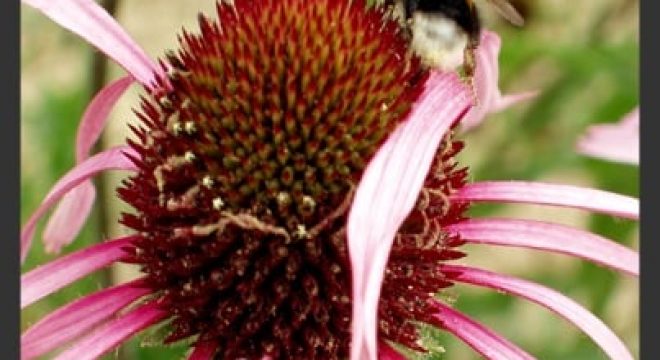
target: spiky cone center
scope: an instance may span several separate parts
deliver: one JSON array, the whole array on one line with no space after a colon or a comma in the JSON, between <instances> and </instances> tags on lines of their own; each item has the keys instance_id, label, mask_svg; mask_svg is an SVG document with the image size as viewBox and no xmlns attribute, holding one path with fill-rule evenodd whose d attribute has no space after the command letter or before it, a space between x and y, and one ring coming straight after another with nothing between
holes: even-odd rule
<instances>
[{"instance_id":1,"label":"spiky cone center","mask_svg":"<svg viewBox=\"0 0 660 360\"><path fill-rule=\"evenodd\" d=\"M347 357L349 351L351 304L351 273L345 227L354 190L369 160L389 133L404 119L421 91L427 74L410 55L396 23L386 20L379 9L367 9L362 1L332 0L235 0L233 5L217 4L217 22L200 15L200 34L182 33L179 51L168 53L164 63L173 90L166 94L151 93L141 102L140 125L132 128L139 141L128 142L141 155L134 159L140 170L117 191L136 211L124 214L121 221L140 235L131 251L131 262L140 264L156 297L172 319L168 342L196 336L196 340L217 342L217 359L250 358L338 359ZM453 157L459 146L448 138L441 147L418 204L396 239L386 274L379 312L381 337L420 350L414 321L428 321L423 312L430 297L450 282L437 269L440 261L461 256L451 248L461 242L442 233L442 224L459 219L464 206L447 203L447 195L463 183L464 171L455 171Z\"/></svg>"}]
</instances>

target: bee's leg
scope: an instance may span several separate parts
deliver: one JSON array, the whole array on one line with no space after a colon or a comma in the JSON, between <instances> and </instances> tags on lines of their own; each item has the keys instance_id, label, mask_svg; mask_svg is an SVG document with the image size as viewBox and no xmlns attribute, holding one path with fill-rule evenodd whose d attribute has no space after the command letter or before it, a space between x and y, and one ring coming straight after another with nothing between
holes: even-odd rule
<instances>
[{"instance_id":1,"label":"bee's leg","mask_svg":"<svg viewBox=\"0 0 660 360\"><path fill-rule=\"evenodd\" d=\"M469 41L465 49L464 54L464 71L467 82L470 87L473 96L474 106L479 106L479 100L477 94L475 81L474 76L475 78L476 65L477 67L475 53L479 42Z\"/></svg>"},{"instance_id":2,"label":"bee's leg","mask_svg":"<svg viewBox=\"0 0 660 360\"><path fill-rule=\"evenodd\" d=\"M406 52L405 57L405 71L406 73L410 71L411 65L412 60L415 55L411 48Z\"/></svg>"}]
</instances>

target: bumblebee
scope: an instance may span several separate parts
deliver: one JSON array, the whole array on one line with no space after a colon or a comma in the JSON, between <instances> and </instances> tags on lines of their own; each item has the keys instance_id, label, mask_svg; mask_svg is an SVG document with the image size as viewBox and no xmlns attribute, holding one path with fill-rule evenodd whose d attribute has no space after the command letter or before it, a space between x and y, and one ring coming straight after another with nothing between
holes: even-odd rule
<instances>
[{"instance_id":1,"label":"bumblebee","mask_svg":"<svg viewBox=\"0 0 660 360\"><path fill-rule=\"evenodd\" d=\"M389 7L389 13L393 18L398 19L409 35L411 48L422 60L428 66L445 70L454 69L462 65L464 74L471 82L476 68L474 53L479 44L480 38L481 24L474 0L385 0L384 4ZM506 19L514 25L522 26L524 22L523 18L507 0L486 0Z\"/></svg>"}]
</instances>

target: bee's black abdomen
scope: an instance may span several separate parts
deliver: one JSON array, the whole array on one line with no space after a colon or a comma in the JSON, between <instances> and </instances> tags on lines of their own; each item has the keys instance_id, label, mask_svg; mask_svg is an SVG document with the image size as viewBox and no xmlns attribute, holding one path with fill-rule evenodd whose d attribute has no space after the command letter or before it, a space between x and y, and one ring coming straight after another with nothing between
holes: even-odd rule
<instances>
[{"instance_id":1,"label":"bee's black abdomen","mask_svg":"<svg viewBox=\"0 0 660 360\"><path fill-rule=\"evenodd\" d=\"M408 0L404 1L405 5L406 17L410 18L415 11L419 11L425 13L440 13L453 20L468 33L471 38L478 38L480 31L480 23L476 7L469 4L467 0Z\"/></svg>"}]
</instances>

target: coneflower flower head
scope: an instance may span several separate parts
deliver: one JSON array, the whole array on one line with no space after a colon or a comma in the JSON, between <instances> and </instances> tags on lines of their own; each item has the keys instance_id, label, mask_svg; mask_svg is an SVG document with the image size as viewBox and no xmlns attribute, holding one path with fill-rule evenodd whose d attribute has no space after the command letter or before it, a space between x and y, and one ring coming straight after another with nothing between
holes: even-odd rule
<instances>
[{"instance_id":1,"label":"coneflower flower head","mask_svg":"<svg viewBox=\"0 0 660 360\"><path fill-rule=\"evenodd\" d=\"M164 64L172 90L144 98L139 115L142 125L134 130L140 142L129 142L139 156L133 159L140 170L118 190L122 198L137 210L123 216L122 223L138 232L129 261L140 265L160 307L173 319L169 342L199 334L199 341L216 341L219 358L255 358L261 356L332 359L348 356L351 321L351 271L346 238L346 219L353 195L365 167L381 143L408 114L428 75L409 54L396 22L385 20L381 10L365 10L364 2L287 0L281 1L236 1L233 5L217 4L217 22L200 15L200 34L183 32L180 51L169 53ZM459 218L464 206L453 207L445 200L454 187L462 185L465 170L456 171L453 157L461 146L447 140L438 154L427 185L434 190L424 191L418 208L402 228L391 256L380 308L380 330L382 337L421 351L415 321L433 321L427 300L449 283L439 270L438 260L457 258L461 253L449 249L461 242L443 233L442 226Z\"/></svg>"},{"instance_id":2,"label":"coneflower flower head","mask_svg":"<svg viewBox=\"0 0 660 360\"><path fill-rule=\"evenodd\" d=\"M421 323L448 330L488 359L532 359L509 341L441 302L437 294L456 281L508 292L546 306L582 329L613 359L632 359L625 347L602 322L568 298L538 284L466 266L446 264L464 254L457 248L465 242L489 245L526 247L573 255L636 276L638 272L638 254L599 236L554 224L512 219L463 219L463 213L472 201L523 202L580 208L635 219L638 215L636 199L585 188L524 182L485 182L466 185L467 168L459 168L454 159L463 144L453 139L453 127L469 113L470 92L454 73L437 73L421 67L398 27L378 8L367 8L363 0L236 0L217 3L217 20L200 15L198 32L182 32L179 50L168 52L158 68L112 19L92 0L24 0L110 55L145 87L129 145L86 156L101 130L110 109L132 80L121 78L103 89L90 104L80 125L76 147L77 165L57 182L21 232L22 257L27 253L37 220L60 199L56 224L81 224L85 216L71 211L93 201L93 187L88 180L98 172L119 168L133 172L117 192L134 210L120 218L134 233L65 256L22 275L22 308L100 268L116 262L138 264L143 277L85 296L48 315L21 335L22 356L29 360L71 343L58 359L95 359L146 327L165 325L164 342L193 341L189 359L284 358L307 359L402 359L390 345L426 352L418 330ZM476 80L482 108L473 109L468 118L476 125L486 112L531 96L502 97L496 87L499 40L495 34L484 32ZM69 242L76 229L54 229L53 250Z\"/></svg>"}]
</instances>

